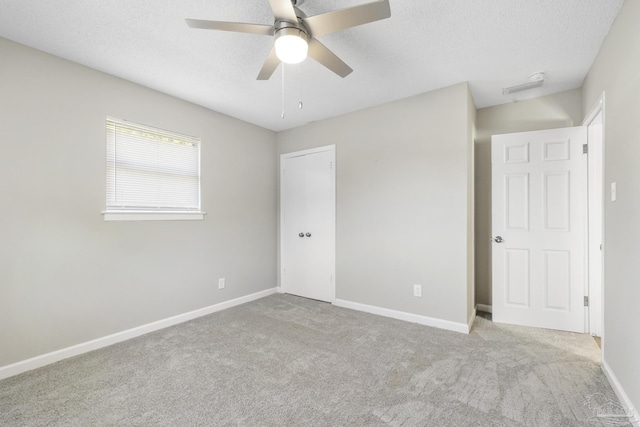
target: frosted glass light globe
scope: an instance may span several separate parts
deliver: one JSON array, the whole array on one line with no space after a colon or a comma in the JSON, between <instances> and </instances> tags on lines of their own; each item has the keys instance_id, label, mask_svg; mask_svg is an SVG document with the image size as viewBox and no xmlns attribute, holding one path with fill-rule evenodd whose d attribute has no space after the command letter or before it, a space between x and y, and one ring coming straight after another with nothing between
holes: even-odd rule
<instances>
[{"instance_id":1,"label":"frosted glass light globe","mask_svg":"<svg viewBox=\"0 0 640 427\"><path fill-rule=\"evenodd\" d=\"M308 44L306 40L306 35L302 32L298 30L288 28L284 30L294 30L292 31L287 31L281 30L275 41L275 49L277 57L283 62L289 64L296 64L302 62L307 57L308 49Z\"/></svg>"}]
</instances>

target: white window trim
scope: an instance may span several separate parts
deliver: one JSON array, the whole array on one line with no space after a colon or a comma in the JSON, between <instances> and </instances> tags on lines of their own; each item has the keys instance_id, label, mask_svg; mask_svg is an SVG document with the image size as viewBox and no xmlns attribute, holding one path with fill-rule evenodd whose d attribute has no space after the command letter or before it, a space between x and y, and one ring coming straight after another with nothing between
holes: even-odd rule
<instances>
[{"instance_id":1,"label":"white window trim","mask_svg":"<svg viewBox=\"0 0 640 427\"><path fill-rule=\"evenodd\" d=\"M198 212L175 212L131 211L103 211L102 214L104 218L104 221L134 221L157 220L203 220L206 213L202 211Z\"/></svg>"},{"instance_id":2,"label":"white window trim","mask_svg":"<svg viewBox=\"0 0 640 427\"><path fill-rule=\"evenodd\" d=\"M114 209L109 209L102 212L104 221L141 221L158 220L162 221L173 220L204 220L205 212L201 210L170 210L166 211L158 210L144 210L124 209L120 210ZM124 122L128 121L120 119L108 116L107 121ZM201 181L198 185L201 193ZM136 124L145 128L147 126ZM197 149L200 150L200 144Z\"/></svg>"}]
</instances>

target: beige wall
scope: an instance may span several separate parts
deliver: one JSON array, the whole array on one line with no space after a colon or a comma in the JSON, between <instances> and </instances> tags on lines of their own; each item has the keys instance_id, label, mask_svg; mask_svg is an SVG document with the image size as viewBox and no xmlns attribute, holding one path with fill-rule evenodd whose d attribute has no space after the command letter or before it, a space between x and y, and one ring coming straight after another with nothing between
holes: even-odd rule
<instances>
[{"instance_id":1,"label":"beige wall","mask_svg":"<svg viewBox=\"0 0 640 427\"><path fill-rule=\"evenodd\" d=\"M604 361L620 383L636 410L640 410L640 174L640 25L640 0L626 0L592 67L585 80L583 88L583 114L587 114L594 106L601 94L605 92L605 228L604 331L603 335ZM617 182L617 201L611 202L609 190L611 182Z\"/></svg>"},{"instance_id":2,"label":"beige wall","mask_svg":"<svg viewBox=\"0 0 640 427\"><path fill-rule=\"evenodd\" d=\"M580 88L570 91L519 102L484 108L477 110L476 128L475 183L476 201L475 262L476 304L492 305L491 282L491 135L548 129L580 125L582 120Z\"/></svg>"},{"instance_id":3,"label":"beige wall","mask_svg":"<svg viewBox=\"0 0 640 427\"><path fill-rule=\"evenodd\" d=\"M468 85L465 83L278 133L278 153L285 153L336 143L337 182L336 295L338 299L466 324L468 319L468 271L473 262L468 259L467 244L470 234L468 219L473 213L469 198L471 154L470 113ZM413 297L412 284L423 284L423 298Z\"/></svg>"},{"instance_id":4,"label":"beige wall","mask_svg":"<svg viewBox=\"0 0 640 427\"><path fill-rule=\"evenodd\" d=\"M276 134L245 123L0 38L0 134L2 138L0 158L0 366L8 364L203 307L276 286ZM207 215L205 221L104 222L100 212L105 209L105 119L108 115L202 137L202 202ZM226 289L217 291L217 278L226 277Z\"/></svg>"},{"instance_id":5,"label":"beige wall","mask_svg":"<svg viewBox=\"0 0 640 427\"><path fill-rule=\"evenodd\" d=\"M467 207L468 211L467 220L467 242L466 246L467 250L467 317L470 321L474 312L476 304L475 291L475 221L475 146L477 111L469 89L467 95L467 141L468 145L467 156Z\"/></svg>"}]
</instances>

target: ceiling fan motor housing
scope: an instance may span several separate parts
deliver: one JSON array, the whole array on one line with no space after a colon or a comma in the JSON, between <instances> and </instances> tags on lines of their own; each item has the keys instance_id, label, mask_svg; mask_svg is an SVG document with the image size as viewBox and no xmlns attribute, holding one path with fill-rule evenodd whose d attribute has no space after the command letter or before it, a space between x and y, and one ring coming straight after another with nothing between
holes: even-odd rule
<instances>
[{"instance_id":1,"label":"ceiling fan motor housing","mask_svg":"<svg viewBox=\"0 0 640 427\"><path fill-rule=\"evenodd\" d=\"M284 20L277 20L274 25L274 32L277 37L280 33L282 36L287 35L296 35L303 38L308 42L309 36L309 31L305 27L301 21L296 23L291 22Z\"/></svg>"}]
</instances>

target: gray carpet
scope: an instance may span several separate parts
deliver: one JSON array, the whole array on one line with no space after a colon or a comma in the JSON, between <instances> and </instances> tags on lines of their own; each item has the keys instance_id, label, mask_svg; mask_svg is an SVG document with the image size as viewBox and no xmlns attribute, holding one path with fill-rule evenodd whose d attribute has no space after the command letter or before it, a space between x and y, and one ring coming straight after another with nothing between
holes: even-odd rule
<instances>
[{"instance_id":1,"label":"gray carpet","mask_svg":"<svg viewBox=\"0 0 640 427\"><path fill-rule=\"evenodd\" d=\"M599 351L591 336L494 324L479 316L469 336L362 313L288 295L275 295L0 381L0 426L11 426L347 426L605 426L610 424L594 417L594 403L618 402L599 366Z\"/></svg>"}]
</instances>

